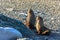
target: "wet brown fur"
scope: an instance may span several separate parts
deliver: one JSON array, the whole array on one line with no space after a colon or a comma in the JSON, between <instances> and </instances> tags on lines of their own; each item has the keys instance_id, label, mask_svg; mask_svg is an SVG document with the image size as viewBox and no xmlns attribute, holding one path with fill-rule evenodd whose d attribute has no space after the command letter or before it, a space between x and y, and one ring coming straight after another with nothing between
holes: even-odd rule
<instances>
[{"instance_id":1,"label":"wet brown fur","mask_svg":"<svg viewBox=\"0 0 60 40\"><path fill-rule=\"evenodd\" d=\"M32 9L29 9L28 12L27 16L26 21L25 23L28 28L32 29L36 28L34 27L35 23L35 17L34 13Z\"/></svg>"},{"instance_id":2,"label":"wet brown fur","mask_svg":"<svg viewBox=\"0 0 60 40\"><path fill-rule=\"evenodd\" d=\"M36 19L36 30L38 33L39 34L45 35L49 34L50 30L44 26L43 22L43 18L39 16L37 16Z\"/></svg>"},{"instance_id":3,"label":"wet brown fur","mask_svg":"<svg viewBox=\"0 0 60 40\"><path fill-rule=\"evenodd\" d=\"M44 26L43 19L43 18L39 16L35 17L34 13L32 9L29 9L27 13L27 17L25 23L25 24L27 27L27 28L31 29L35 29L36 28L37 33L40 34L45 35L49 35L50 34L50 30ZM34 27L34 25L35 25L35 26Z\"/></svg>"}]
</instances>

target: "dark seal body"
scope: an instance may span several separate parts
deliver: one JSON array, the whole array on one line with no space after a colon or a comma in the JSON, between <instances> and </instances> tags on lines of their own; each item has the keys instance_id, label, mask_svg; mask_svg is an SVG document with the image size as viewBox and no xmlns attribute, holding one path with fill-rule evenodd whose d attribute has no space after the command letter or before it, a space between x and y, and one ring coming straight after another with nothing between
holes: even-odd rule
<instances>
[{"instance_id":1,"label":"dark seal body","mask_svg":"<svg viewBox=\"0 0 60 40\"><path fill-rule=\"evenodd\" d=\"M40 34L45 35L49 35L50 31L49 29L45 27L43 22L43 18L39 16L37 16L36 19L36 25L35 25L37 33Z\"/></svg>"},{"instance_id":2,"label":"dark seal body","mask_svg":"<svg viewBox=\"0 0 60 40\"><path fill-rule=\"evenodd\" d=\"M26 26L31 29L32 29L36 28L34 27L35 23L35 18L36 20L34 13L32 9L29 9L28 12L26 20Z\"/></svg>"}]
</instances>

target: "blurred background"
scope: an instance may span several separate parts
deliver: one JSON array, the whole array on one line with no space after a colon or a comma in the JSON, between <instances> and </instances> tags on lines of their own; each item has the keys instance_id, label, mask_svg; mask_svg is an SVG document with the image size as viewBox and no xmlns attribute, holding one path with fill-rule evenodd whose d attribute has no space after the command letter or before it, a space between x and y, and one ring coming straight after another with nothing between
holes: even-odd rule
<instances>
[{"instance_id":1,"label":"blurred background","mask_svg":"<svg viewBox=\"0 0 60 40\"><path fill-rule=\"evenodd\" d=\"M60 30L60 0L0 0L0 14L2 14L11 18L18 19L16 20L21 20L23 23L24 21L27 16L27 11L29 8L33 9L34 12L36 16L39 15L43 18L44 22L44 24L47 28L55 30Z\"/></svg>"}]
</instances>

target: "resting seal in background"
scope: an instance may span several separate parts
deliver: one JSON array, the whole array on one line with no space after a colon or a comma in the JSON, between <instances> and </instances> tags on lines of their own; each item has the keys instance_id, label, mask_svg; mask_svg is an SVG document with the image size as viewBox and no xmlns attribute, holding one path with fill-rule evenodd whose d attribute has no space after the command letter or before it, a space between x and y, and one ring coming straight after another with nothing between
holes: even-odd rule
<instances>
[{"instance_id":1,"label":"resting seal in background","mask_svg":"<svg viewBox=\"0 0 60 40\"><path fill-rule=\"evenodd\" d=\"M36 31L39 33L37 34L48 35L50 32L50 30L44 26L43 22L43 18L39 16L37 16L36 19L36 23L35 27L36 25Z\"/></svg>"},{"instance_id":2,"label":"resting seal in background","mask_svg":"<svg viewBox=\"0 0 60 40\"><path fill-rule=\"evenodd\" d=\"M22 37L22 34L20 32L13 28L7 27L2 28L4 27L0 27L0 40L15 40Z\"/></svg>"},{"instance_id":3,"label":"resting seal in background","mask_svg":"<svg viewBox=\"0 0 60 40\"><path fill-rule=\"evenodd\" d=\"M28 28L32 29L36 28L34 27L35 23L35 18L36 20L34 13L32 9L29 9L28 12L27 16L26 21L25 23Z\"/></svg>"}]
</instances>

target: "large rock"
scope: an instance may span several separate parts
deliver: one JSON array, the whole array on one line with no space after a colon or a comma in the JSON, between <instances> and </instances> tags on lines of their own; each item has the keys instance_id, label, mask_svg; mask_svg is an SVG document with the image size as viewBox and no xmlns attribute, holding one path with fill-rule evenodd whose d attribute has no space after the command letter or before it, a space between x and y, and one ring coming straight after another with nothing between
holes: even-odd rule
<instances>
[{"instance_id":1,"label":"large rock","mask_svg":"<svg viewBox=\"0 0 60 40\"><path fill-rule=\"evenodd\" d=\"M21 32L20 32L17 30L13 28L7 27L0 27L0 40L17 40L18 38L22 38L22 36Z\"/></svg>"},{"instance_id":2,"label":"large rock","mask_svg":"<svg viewBox=\"0 0 60 40\"><path fill-rule=\"evenodd\" d=\"M5 25L8 25L11 26L21 32L23 37L34 37L35 34L29 29L20 21L19 20L16 20L5 16L1 14L0 14L0 20L2 20L4 23L0 24L0 25L3 25L3 27L5 27ZM0 21L1 22L1 21ZM4 25L3 24L4 24Z\"/></svg>"}]
</instances>

